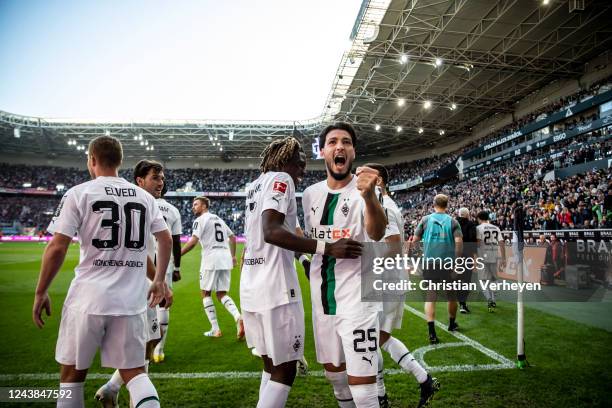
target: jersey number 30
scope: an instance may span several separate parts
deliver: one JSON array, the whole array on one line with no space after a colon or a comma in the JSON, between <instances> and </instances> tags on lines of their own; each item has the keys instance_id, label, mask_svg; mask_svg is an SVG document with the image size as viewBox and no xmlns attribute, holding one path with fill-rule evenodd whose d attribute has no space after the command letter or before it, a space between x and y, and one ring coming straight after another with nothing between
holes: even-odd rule
<instances>
[{"instance_id":1,"label":"jersey number 30","mask_svg":"<svg viewBox=\"0 0 612 408\"><path fill-rule=\"evenodd\" d=\"M145 243L144 228L146 212L146 208L142 204L133 202L128 202L123 207L125 218L125 235L124 244L125 248L132 250L139 250L143 248ZM96 213L101 213L106 210L110 210L111 218L103 218L100 225L102 229L111 229L111 238L104 240L96 238L92 240L92 245L97 248L103 250L115 250L119 248L120 244L120 211L118 203L111 201L97 201L92 204L92 211ZM133 222L132 215L135 214L138 225L137 232L137 239L132 239Z\"/></svg>"}]
</instances>

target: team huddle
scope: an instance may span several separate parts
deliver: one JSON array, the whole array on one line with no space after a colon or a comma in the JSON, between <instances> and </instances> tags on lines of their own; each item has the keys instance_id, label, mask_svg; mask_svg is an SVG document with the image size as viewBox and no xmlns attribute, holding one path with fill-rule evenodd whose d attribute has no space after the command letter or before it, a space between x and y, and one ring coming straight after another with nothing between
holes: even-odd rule
<instances>
[{"instance_id":1,"label":"team huddle","mask_svg":"<svg viewBox=\"0 0 612 408\"><path fill-rule=\"evenodd\" d=\"M235 320L238 340L243 338L263 362L258 407L284 407L299 367L304 365L305 326L302 296L294 260L301 259L310 282L313 328L317 360L322 366L340 407L388 407L383 375L383 350L420 384L419 408L427 404L441 385L425 371L402 342L391 334L402 325L403 301L365 302L361 300L361 280L364 243L384 242L400 255L404 250L404 222L399 208L387 193L388 172L383 165L371 163L352 171L357 141L355 130L348 124L339 123L326 127L318 137L328 178L305 189L302 200L304 227L299 226L296 187L304 175L307 160L298 140L291 137L274 141L262 152L261 175L249 185L246 198L245 243L240 275L240 311L229 294L231 270L236 264L236 238L223 219L209 212L210 199L198 196L193 202L193 212L197 217L189 241L181 248L182 229L179 211L163 199L165 188L163 168L158 162L143 160L134 168L134 185L117 176L122 160L121 142L110 136L97 137L89 145L88 168L93 180L74 187L65 194L47 231L55 234L45 250L33 310L33 320L42 328L42 310L50 314L49 286L61 266L72 239L77 234L81 257L64 303L56 349L56 360L61 364L60 389L71 390L71 398L58 399L58 407L78 407L84 405L83 383L96 352L100 350L102 366L117 369L108 381L95 395L105 406L116 406L120 386L126 384L132 407L159 407L157 391L147 374L149 361L163 362L173 296L172 283L180 279L180 259L199 243L202 247L200 285L204 312L212 327L204 336L221 337L212 292ZM459 237L452 224L447 224L451 237ZM483 225L479 234L494 234Z\"/></svg>"}]
</instances>

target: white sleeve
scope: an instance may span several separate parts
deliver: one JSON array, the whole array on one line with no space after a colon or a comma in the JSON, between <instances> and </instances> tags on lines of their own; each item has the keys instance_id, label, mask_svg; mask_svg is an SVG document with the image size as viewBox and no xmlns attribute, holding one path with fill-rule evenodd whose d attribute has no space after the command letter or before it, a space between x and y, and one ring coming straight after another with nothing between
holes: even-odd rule
<instances>
[{"instance_id":1,"label":"white sleeve","mask_svg":"<svg viewBox=\"0 0 612 408\"><path fill-rule=\"evenodd\" d=\"M196 237L200 240L203 233L204 224L201 219L197 219L193 222L192 229L192 233L191 235Z\"/></svg>"},{"instance_id":2,"label":"white sleeve","mask_svg":"<svg viewBox=\"0 0 612 408\"><path fill-rule=\"evenodd\" d=\"M81 215L77 201L75 190L70 189L63 196L47 229L48 232L53 233L60 233L71 238L76 234L81 225L82 220Z\"/></svg>"},{"instance_id":3,"label":"white sleeve","mask_svg":"<svg viewBox=\"0 0 612 408\"><path fill-rule=\"evenodd\" d=\"M167 222L165 221L161 212L159 209L157 204L153 198L149 200L149 206L151 213L151 224L150 229L151 235L161 231L168 230Z\"/></svg>"},{"instance_id":4,"label":"white sleeve","mask_svg":"<svg viewBox=\"0 0 612 408\"><path fill-rule=\"evenodd\" d=\"M261 214L266 210L271 209L275 210L283 214L287 214L288 209L291 202L291 198L295 196L293 182L290 176L285 173L278 173L274 179L266 186L266 190L263 193L263 204L261 210Z\"/></svg>"},{"instance_id":5,"label":"white sleeve","mask_svg":"<svg viewBox=\"0 0 612 408\"><path fill-rule=\"evenodd\" d=\"M221 219L222 222L225 230L228 237L231 236L235 235L231 229L229 227L224 220Z\"/></svg>"},{"instance_id":6,"label":"white sleeve","mask_svg":"<svg viewBox=\"0 0 612 408\"><path fill-rule=\"evenodd\" d=\"M309 210L310 206L309 201L309 192L307 188L303 193L302 198L302 205L304 216L304 226L303 231L305 236L309 236L308 235L306 231L309 231L310 219L311 213ZM297 222L299 225L299 218Z\"/></svg>"},{"instance_id":7,"label":"white sleeve","mask_svg":"<svg viewBox=\"0 0 612 408\"><path fill-rule=\"evenodd\" d=\"M387 216L387 226L386 226L384 238L387 238L391 236L397 235L401 235L401 234L397 226L401 220L397 220L397 213L393 209L384 207L384 209Z\"/></svg>"},{"instance_id":8,"label":"white sleeve","mask_svg":"<svg viewBox=\"0 0 612 408\"><path fill-rule=\"evenodd\" d=\"M478 227L476 227L476 238L478 241L482 241L483 239L482 229Z\"/></svg>"},{"instance_id":9,"label":"white sleeve","mask_svg":"<svg viewBox=\"0 0 612 408\"><path fill-rule=\"evenodd\" d=\"M174 235L178 235L182 234L182 226L180 214L177 209L174 209L175 218L173 223L171 227L171 234Z\"/></svg>"}]
</instances>

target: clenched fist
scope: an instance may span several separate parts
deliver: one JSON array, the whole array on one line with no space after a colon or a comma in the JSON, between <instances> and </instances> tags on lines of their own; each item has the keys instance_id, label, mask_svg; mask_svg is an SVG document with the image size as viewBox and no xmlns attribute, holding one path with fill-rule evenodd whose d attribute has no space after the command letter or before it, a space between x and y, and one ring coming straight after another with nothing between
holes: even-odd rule
<instances>
[{"instance_id":1,"label":"clenched fist","mask_svg":"<svg viewBox=\"0 0 612 408\"><path fill-rule=\"evenodd\" d=\"M364 198L370 195L374 195L378 177L378 171L368 167L359 167L356 169L357 183L357 188L361 194Z\"/></svg>"}]
</instances>

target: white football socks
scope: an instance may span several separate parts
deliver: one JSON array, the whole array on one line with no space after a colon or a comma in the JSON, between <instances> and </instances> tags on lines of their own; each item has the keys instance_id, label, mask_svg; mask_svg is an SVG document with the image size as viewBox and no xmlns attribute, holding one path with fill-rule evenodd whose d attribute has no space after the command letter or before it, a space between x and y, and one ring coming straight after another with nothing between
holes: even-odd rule
<instances>
[{"instance_id":1,"label":"white football socks","mask_svg":"<svg viewBox=\"0 0 612 408\"><path fill-rule=\"evenodd\" d=\"M124 382L119 372L119 370L115 370L115 371L107 383L107 384L111 390L118 393L122 385L124 385Z\"/></svg>"},{"instance_id":2,"label":"white football socks","mask_svg":"<svg viewBox=\"0 0 612 408\"><path fill-rule=\"evenodd\" d=\"M328 380L332 385L336 399L340 408L354 408L355 404L348 383L348 377L346 371L338 372L331 372L326 370L325 375Z\"/></svg>"},{"instance_id":3,"label":"white football socks","mask_svg":"<svg viewBox=\"0 0 612 408\"><path fill-rule=\"evenodd\" d=\"M390 354L391 358L407 372L409 372L413 374L419 383L424 383L427 379L427 373L421 365L417 362L404 344L394 337L390 337L382 346L383 349Z\"/></svg>"},{"instance_id":4,"label":"white football socks","mask_svg":"<svg viewBox=\"0 0 612 408\"><path fill-rule=\"evenodd\" d=\"M271 374L267 372L264 370L262 370L261 380L260 384L259 393L259 398L261 399L263 392L264 389L271 377Z\"/></svg>"},{"instance_id":5,"label":"white football socks","mask_svg":"<svg viewBox=\"0 0 612 408\"><path fill-rule=\"evenodd\" d=\"M258 403L256 408L284 408L290 391L292 387L275 381L269 380L260 395Z\"/></svg>"},{"instance_id":6,"label":"white football socks","mask_svg":"<svg viewBox=\"0 0 612 408\"><path fill-rule=\"evenodd\" d=\"M167 336L169 325L169 310L159 306L157 306L157 315L161 330L162 336L160 342L156 346L155 350L155 354L159 354L163 353L164 348Z\"/></svg>"},{"instance_id":7,"label":"white football socks","mask_svg":"<svg viewBox=\"0 0 612 408\"><path fill-rule=\"evenodd\" d=\"M383 398L386 394L386 390L384 382L384 364L382 352L380 348L379 347L377 351L378 353L378 370L376 378L377 382L378 396Z\"/></svg>"},{"instance_id":8,"label":"white football socks","mask_svg":"<svg viewBox=\"0 0 612 408\"><path fill-rule=\"evenodd\" d=\"M212 330L216 331L219 330L219 327L217 319L215 307L213 301L211 297L204 297L203 302L204 310L212 326Z\"/></svg>"},{"instance_id":9,"label":"white football socks","mask_svg":"<svg viewBox=\"0 0 612 408\"><path fill-rule=\"evenodd\" d=\"M240 312L234 302L229 296L225 295L220 300L220 301L226 309L233 317L236 322L240 317Z\"/></svg>"},{"instance_id":10,"label":"white football socks","mask_svg":"<svg viewBox=\"0 0 612 408\"><path fill-rule=\"evenodd\" d=\"M159 408L160 406L159 398L156 390L149 378L148 375L143 373L132 378L126 385L130 395L131 402L133 407L144 408Z\"/></svg>"},{"instance_id":11,"label":"white football socks","mask_svg":"<svg viewBox=\"0 0 612 408\"><path fill-rule=\"evenodd\" d=\"M56 407L61 408L80 408L84 406L84 382L78 383L60 383L60 391L63 391L64 395L63 398L58 398Z\"/></svg>"},{"instance_id":12,"label":"white football socks","mask_svg":"<svg viewBox=\"0 0 612 408\"><path fill-rule=\"evenodd\" d=\"M356 407L359 408L378 408L379 406L377 387L376 383L369 384L349 385L350 390Z\"/></svg>"}]
</instances>

